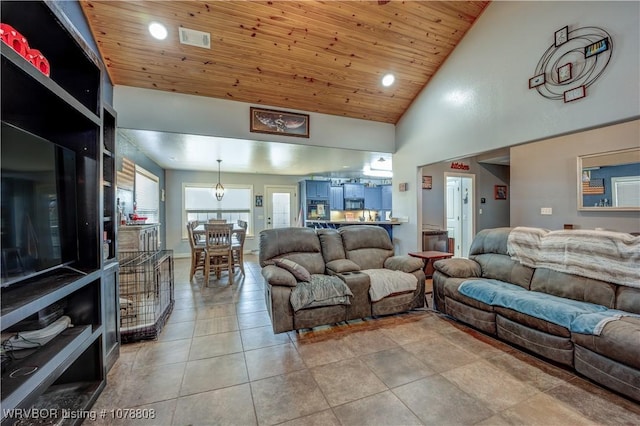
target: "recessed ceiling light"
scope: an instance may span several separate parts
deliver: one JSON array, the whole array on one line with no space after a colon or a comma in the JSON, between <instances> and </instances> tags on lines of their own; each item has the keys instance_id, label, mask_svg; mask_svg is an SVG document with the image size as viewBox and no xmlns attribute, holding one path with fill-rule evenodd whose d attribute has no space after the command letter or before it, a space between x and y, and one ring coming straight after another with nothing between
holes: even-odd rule
<instances>
[{"instance_id":1,"label":"recessed ceiling light","mask_svg":"<svg viewBox=\"0 0 640 426\"><path fill-rule=\"evenodd\" d=\"M387 74L383 76L382 81L383 86L387 87L391 86L394 82L395 80L395 76L392 74Z\"/></svg>"},{"instance_id":2,"label":"recessed ceiling light","mask_svg":"<svg viewBox=\"0 0 640 426\"><path fill-rule=\"evenodd\" d=\"M168 33L166 27L163 25L157 22L153 22L149 24L149 31L151 35L155 38L159 40L163 40L167 37Z\"/></svg>"}]
</instances>

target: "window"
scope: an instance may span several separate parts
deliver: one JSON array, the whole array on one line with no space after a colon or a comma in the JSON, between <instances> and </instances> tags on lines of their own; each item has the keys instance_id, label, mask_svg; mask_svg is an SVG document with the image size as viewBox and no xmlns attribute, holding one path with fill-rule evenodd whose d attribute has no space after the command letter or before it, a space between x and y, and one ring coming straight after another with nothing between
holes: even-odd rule
<instances>
[{"instance_id":1,"label":"window","mask_svg":"<svg viewBox=\"0 0 640 426\"><path fill-rule=\"evenodd\" d=\"M613 201L612 205L615 207L636 207L640 205L640 176L626 176L622 177L611 177L612 187L612 193Z\"/></svg>"},{"instance_id":2,"label":"window","mask_svg":"<svg viewBox=\"0 0 640 426\"><path fill-rule=\"evenodd\" d=\"M252 211L253 185L235 185L225 184L225 191L223 199L218 201L215 196L215 184L184 184L183 189L184 211L184 223L194 220L205 222L210 219L225 219L229 222L237 222L237 220L245 220L248 224L247 235L252 235ZM187 234L186 227L183 226L182 236L187 239Z\"/></svg>"},{"instance_id":3,"label":"window","mask_svg":"<svg viewBox=\"0 0 640 426\"><path fill-rule=\"evenodd\" d=\"M159 178L150 172L136 165L135 168L135 193L136 211L139 216L147 217L147 223L159 223Z\"/></svg>"}]
</instances>

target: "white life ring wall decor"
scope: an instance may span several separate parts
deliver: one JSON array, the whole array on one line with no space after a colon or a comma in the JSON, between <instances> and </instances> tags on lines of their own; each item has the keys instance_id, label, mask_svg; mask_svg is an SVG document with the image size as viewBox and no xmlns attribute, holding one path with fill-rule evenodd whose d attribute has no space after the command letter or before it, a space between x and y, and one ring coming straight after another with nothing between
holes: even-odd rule
<instances>
[{"instance_id":1,"label":"white life ring wall decor","mask_svg":"<svg viewBox=\"0 0 640 426\"><path fill-rule=\"evenodd\" d=\"M593 84L603 73L610 61L613 53L613 42L611 37L604 29L592 26L579 28L569 31L567 26L555 32L554 42L543 55L537 65L534 74L529 80L529 88L537 90L539 94L548 99L569 102L585 97L587 88Z\"/></svg>"}]
</instances>

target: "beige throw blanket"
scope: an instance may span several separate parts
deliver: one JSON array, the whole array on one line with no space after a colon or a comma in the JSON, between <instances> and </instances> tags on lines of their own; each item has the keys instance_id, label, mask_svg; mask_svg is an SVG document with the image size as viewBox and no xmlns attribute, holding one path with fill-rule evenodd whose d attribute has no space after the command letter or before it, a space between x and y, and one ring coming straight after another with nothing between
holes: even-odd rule
<instances>
[{"instance_id":1,"label":"beige throw blanket","mask_svg":"<svg viewBox=\"0 0 640 426\"><path fill-rule=\"evenodd\" d=\"M414 275L400 271L384 269L370 269L359 271L366 274L370 277L370 287L369 292L372 303L378 301L394 293L399 293L412 291L416 290L418 280Z\"/></svg>"},{"instance_id":2,"label":"beige throw blanket","mask_svg":"<svg viewBox=\"0 0 640 426\"><path fill-rule=\"evenodd\" d=\"M542 267L552 270L632 287L640 288L640 237L635 237L629 234L609 231L583 230L568 230L550 231L538 228L516 227L510 233L508 239L508 252L511 258L526 266L535 268Z\"/></svg>"}]
</instances>

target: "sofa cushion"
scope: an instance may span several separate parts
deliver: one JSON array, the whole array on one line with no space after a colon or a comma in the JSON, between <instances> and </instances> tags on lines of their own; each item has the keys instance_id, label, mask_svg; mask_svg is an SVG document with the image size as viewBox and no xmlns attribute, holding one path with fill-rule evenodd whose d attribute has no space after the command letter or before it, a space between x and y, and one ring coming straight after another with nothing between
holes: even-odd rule
<instances>
[{"instance_id":1,"label":"sofa cushion","mask_svg":"<svg viewBox=\"0 0 640 426\"><path fill-rule=\"evenodd\" d=\"M444 296L477 309L489 312L493 312L494 310L493 306L484 303L470 297L464 295L458 291L459 286L467 279L465 278L447 278L442 285ZM446 303L448 307L448 301Z\"/></svg>"},{"instance_id":2,"label":"sofa cushion","mask_svg":"<svg viewBox=\"0 0 640 426\"><path fill-rule=\"evenodd\" d=\"M328 263L335 260L346 259L345 251L343 246L342 237L336 229L318 229L317 232L320 242L323 256L326 263Z\"/></svg>"},{"instance_id":3,"label":"sofa cushion","mask_svg":"<svg viewBox=\"0 0 640 426\"><path fill-rule=\"evenodd\" d=\"M572 340L575 344L579 345L599 354L640 370L640 318L634 317L622 317L621 319L609 322L603 329L599 336L587 334L572 333Z\"/></svg>"},{"instance_id":4,"label":"sofa cushion","mask_svg":"<svg viewBox=\"0 0 640 426\"><path fill-rule=\"evenodd\" d=\"M360 267L354 262L350 260L346 259L339 259L327 262L326 266L328 270L336 274L346 272L350 272L359 271Z\"/></svg>"},{"instance_id":5,"label":"sofa cushion","mask_svg":"<svg viewBox=\"0 0 640 426\"><path fill-rule=\"evenodd\" d=\"M399 271L410 273L419 270L423 269L423 261L417 258L412 257L408 255L400 255L398 256L393 256L386 259L384 263L384 268Z\"/></svg>"},{"instance_id":6,"label":"sofa cushion","mask_svg":"<svg viewBox=\"0 0 640 426\"><path fill-rule=\"evenodd\" d=\"M275 259L274 262L275 265L288 271L295 277L297 281L305 281L307 282L311 280L311 275L308 270L299 264L289 259L283 258L279 259Z\"/></svg>"},{"instance_id":7,"label":"sofa cushion","mask_svg":"<svg viewBox=\"0 0 640 426\"><path fill-rule=\"evenodd\" d=\"M303 266L312 274L323 274L325 271L325 262L322 255L320 241L314 229L308 228L291 227L287 228L267 229L260 232L259 255L259 262L262 267L272 263L277 258L287 258Z\"/></svg>"},{"instance_id":8,"label":"sofa cushion","mask_svg":"<svg viewBox=\"0 0 640 426\"><path fill-rule=\"evenodd\" d=\"M638 314L640 314L640 288L635 288L624 286L617 286L616 295L616 309Z\"/></svg>"},{"instance_id":9,"label":"sofa cushion","mask_svg":"<svg viewBox=\"0 0 640 426\"><path fill-rule=\"evenodd\" d=\"M387 231L380 227L369 225L354 225L343 227L339 229L343 242L347 259L354 261L362 269L383 269L385 260L389 257L393 255L393 246Z\"/></svg>"},{"instance_id":10,"label":"sofa cushion","mask_svg":"<svg viewBox=\"0 0 640 426\"><path fill-rule=\"evenodd\" d=\"M261 272L266 281L271 285L278 285L294 287L297 285L297 281L295 277L288 271L282 268L278 267L274 265L267 265L263 267Z\"/></svg>"},{"instance_id":11,"label":"sofa cushion","mask_svg":"<svg viewBox=\"0 0 640 426\"><path fill-rule=\"evenodd\" d=\"M470 259L474 260L481 265L482 273L481 277L495 279L516 284L528 290L529 288L534 269L524 266L513 260L507 255L491 253L470 255Z\"/></svg>"},{"instance_id":12,"label":"sofa cushion","mask_svg":"<svg viewBox=\"0 0 640 426\"><path fill-rule=\"evenodd\" d=\"M560 272L553 271L545 268L536 268L531 281L530 290L554 295L560 297L591 303L602 305L610 308L614 308L616 293L615 285L601 281Z\"/></svg>"},{"instance_id":13,"label":"sofa cushion","mask_svg":"<svg viewBox=\"0 0 640 426\"><path fill-rule=\"evenodd\" d=\"M490 253L506 255L508 254L507 247L508 238L511 228L505 227L500 228L484 229L477 233L472 242L469 253L470 257L479 254L486 254Z\"/></svg>"},{"instance_id":14,"label":"sofa cushion","mask_svg":"<svg viewBox=\"0 0 640 426\"><path fill-rule=\"evenodd\" d=\"M453 258L451 259L443 259L436 261L433 265L435 270L439 271L451 277L460 278L467 278L480 277L482 272L480 265L476 262L469 259L461 258Z\"/></svg>"}]
</instances>

